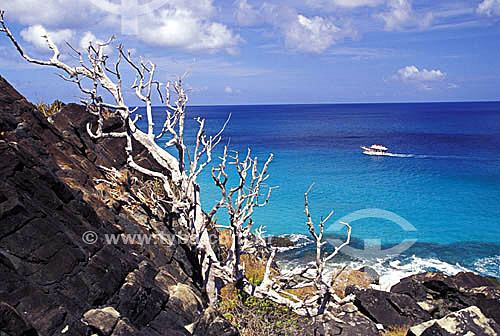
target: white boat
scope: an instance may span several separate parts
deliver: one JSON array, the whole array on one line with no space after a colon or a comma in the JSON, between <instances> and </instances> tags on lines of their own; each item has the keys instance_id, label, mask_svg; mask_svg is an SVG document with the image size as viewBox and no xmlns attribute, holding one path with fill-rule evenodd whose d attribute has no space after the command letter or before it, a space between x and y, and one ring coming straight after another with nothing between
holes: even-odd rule
<instances>
[{"instance_id":1,"label":"white boat","mask_svg":"<svg viewBox=\"0 0 500 336\"><path fill-rule=\"evenodd\" d=\"M388 148L382 145L374 144L373 145L369 147L363 146L360 147L364 150L363 153L364 154L368 155L387 156L393 156L394 154L386 152L388 151Z\"/></svg>"}]
</instances>

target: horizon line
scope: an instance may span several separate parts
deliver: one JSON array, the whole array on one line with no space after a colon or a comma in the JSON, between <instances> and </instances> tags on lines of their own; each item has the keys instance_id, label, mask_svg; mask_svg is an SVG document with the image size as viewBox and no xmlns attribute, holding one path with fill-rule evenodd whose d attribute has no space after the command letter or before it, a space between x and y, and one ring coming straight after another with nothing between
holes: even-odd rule
<instances>
[{"instance_id":1,"label":"horizon line","mask_svg":"<svg viewBox=\"0 0 500 336\"><path fill-rule=\"evenodd\" d=\"M187 106L195 107L218 106L256 106L289 105L364 105L387 104L440 104L453 103L457 104L462 103L500 103L500 100L465 100L463 101L410 101L390 102L392 101L384 102L333 102L311 103L252 103L230 104L192 104ZM154 105L154 107L161 107L164 105Z\"/></svg>"}]
</instances>

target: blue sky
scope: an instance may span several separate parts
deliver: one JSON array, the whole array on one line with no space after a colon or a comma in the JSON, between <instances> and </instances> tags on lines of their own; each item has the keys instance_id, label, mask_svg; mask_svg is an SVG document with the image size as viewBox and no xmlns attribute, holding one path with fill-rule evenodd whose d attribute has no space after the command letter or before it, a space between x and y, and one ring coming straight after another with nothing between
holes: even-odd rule
<instances>
[{"instance_id":1,"label":"blue sky","mask_svg":"<svg viewBox=\"0 0 500 336\"><path fill-rule=\"evenodd\" d=\"M40 58L51 57L41 37L46 31L62 49L66 61L71 62L68 49L64 47L65 40L78 47L84 47L88 41L106 40L113 33L137 58L141 55L157 64L160 70L158 77L162 82L172 79L174 75L190 71L185 83L194 89L189 96L191 104L237 104L440 101L467 101L500 100L500 0L457 1L365 0L238 0L234 1L192 0L115 0L114 5L138 2L137 14L147 4L162 6L139 16L137 28L123 16L106 11L106 0L12 0L1 5L6 11L6 19L14 34L29 53ZM5 77L32 101L61 99L65 101L78 101L79 90L55 76L56 70L27 64L14 50L5 36L0 36L0 74ZM138 103L130 90L127 97L131 105ZM131 32L122 31L122 21ZM124 68L126 80L132 80ZM117 53L110 49L111 57Z\"/></svg>"}]
</instances>

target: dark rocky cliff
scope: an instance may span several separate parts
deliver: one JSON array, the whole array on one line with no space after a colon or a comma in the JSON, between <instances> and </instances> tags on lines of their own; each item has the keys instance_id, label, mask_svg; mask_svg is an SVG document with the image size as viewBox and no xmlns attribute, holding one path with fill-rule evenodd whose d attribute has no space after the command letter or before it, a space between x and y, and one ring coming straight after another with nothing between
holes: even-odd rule
<instances>
[{"instance_id":1,"label":"dark rocky cliff","mask_svg":"<svg viewBox=\"0 0 500 336\"><path fill-rule=\"evenodd\" d=\"M123 168L125 161L120 138L94 142L88 137L84 127L90 117L80 105L69 104L50 122L0 76L0 335L217 335L236 335L234 328L208 308L198 284L197 268L189 251L181 246L122 244L106 244L102 238L94 244L86 244L81 237L86 231L94 231L100 238L105 234L136 233L150 233L152 227L161 225L144 208L131 211L96 187L95 179L105 179L101 166ZM138 149L137 159L148 165L148 157ZM120 126L111 120L106 125L110 130Z\"/></svg>"}]
</instances>

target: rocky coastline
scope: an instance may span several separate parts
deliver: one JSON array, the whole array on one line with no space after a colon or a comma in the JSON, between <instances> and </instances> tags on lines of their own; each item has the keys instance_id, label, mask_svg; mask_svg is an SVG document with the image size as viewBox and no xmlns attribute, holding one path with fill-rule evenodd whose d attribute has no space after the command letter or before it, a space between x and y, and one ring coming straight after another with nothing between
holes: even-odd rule
<instances>
[{"instance_id":1,"label":"rocky coastline","mask_svg":"<svg viewBox=\"0 0 500 336\"><path fill-rule=\"evenodd\" d=\"M0 76L0 336L67 335L173 335L240 335L238 329L211 307L203 293L199 267L189 249L183 244L160 244L157 236L151 244L125 244L122 240L110 245L100 238L90 244L81 239L86 232L93 232L99 237L109 234L146 234L175 231L175 219L167 223L160 222L144 208L129 209L105 188L99 188L97 181L107 178L103 167L113 167L118 171L126 170L126 155L114 149L123 145L120 139L111 139L95 142L88 137L85 126L91 118L80 105L68 104L49 120ZM302 335L500 335L500 281L466 272L451 276L438 273L424 273L403 279L388 291L376 290L369 285L377 282L377 276L367 268L359 270L368 280L368 285L352 282L344 284L341 295L355 294L356 299L319 319L303 325ZM137 143L135 159L145 166L155 166ZM111 117L105 124L105 130L117 130L121 125ZM290 240L274 238L270 242L278 247L290 247ZM125 174L127 181L144 177ZM286 335L276 329L266 335Z\"/></svg>"}]
</instances>

